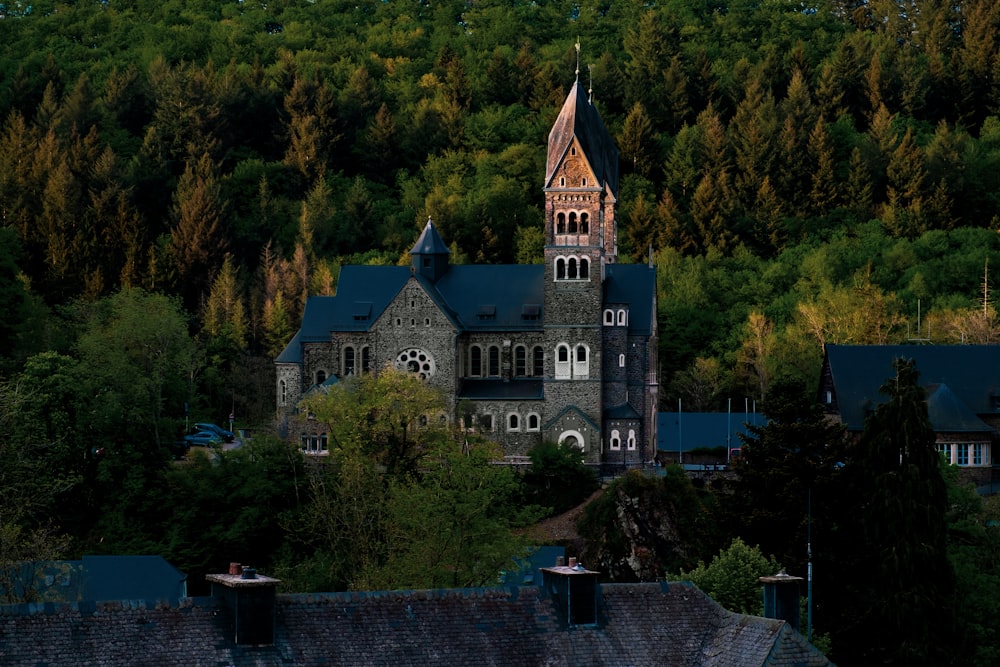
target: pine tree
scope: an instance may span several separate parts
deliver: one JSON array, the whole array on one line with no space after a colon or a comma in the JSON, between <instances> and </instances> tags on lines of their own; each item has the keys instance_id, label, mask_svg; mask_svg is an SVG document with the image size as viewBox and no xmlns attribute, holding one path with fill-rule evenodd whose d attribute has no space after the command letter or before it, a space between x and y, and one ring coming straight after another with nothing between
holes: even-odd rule
<instances>
[{"instance_id":1,"label":"pine tree","mask_svg":"<svg viewBox=\"0 0 1000 667\"><path fill-rule=\"evenodd\" d=\"M951 665L949 646L956 646L954 575L946 550L948 497L934 430L928 417L926 398L914 361L898 358L893 365L895 374L880 389L888 400L873 411L846 467L845 488L841 529L838 533L842 584L849 594L836 596L845 605L832 638L837 658L840 663L921 666Z\"/></svg>"},{"instance_id":2,"label":"pine tree","mask_svg":"<svg viewBox=\"0 0 1000 667\"><path fill-rule=\"evenodd\" d=\"M170 236L174 263L178 284L185 297L185 304L190 308L194 308L203 292L208 288L225 253L227 244L222 231L222 217L225 207L215 175L215 167L206 151L197 161L190 160L178 183L174 199L173 215L175 223Z\"/></svg>"}]
</instances>

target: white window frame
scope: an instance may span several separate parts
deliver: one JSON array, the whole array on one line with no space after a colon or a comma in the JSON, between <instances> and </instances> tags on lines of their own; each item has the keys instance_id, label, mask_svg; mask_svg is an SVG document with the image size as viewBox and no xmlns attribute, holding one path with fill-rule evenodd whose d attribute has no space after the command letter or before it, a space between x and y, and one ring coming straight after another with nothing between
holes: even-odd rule
<instances>
[{"instance_id":1,"label":"white window frame","mask_svg":"<svg viewBox=\"0 0 1000 667\"><path fill-rule=\"evenodd\" d=\"M590 355L590 349L586 344L578 343L572 350L572 357L573 363L572 376L577 379L589 379ZM578 353L582 348L585 358L581 361Z\"/></svg>"},{"instance_id":2,"label":"white window frame","mask_svg":"<svg viewBox=\"0 0 1000 667\"><path fill-rule=\"evenodd\" d=\"M637 447L637 443L636 434L634 429L629 429L627 441L627 449L631 451L635 451Z\"/></svg>"},{"instance_id":3,"label":"white window frame","mask_svg":"<svg viewBox=\"0 0 1000 667\"><path fill-rule=\"evenodd\" d=\"M613 451L620 451L621 447L621 440L619 430L613 429L610 436L609 443L609 449Z\"/></svg>"},{"instance_id":4,"label":"white window frame","mask_svg":"<svg viewBox=\"0 0 1000 667\"><path fill-rule=\"evenodd\" d=\"M573 350L567 342L557 344L555 352L555 379L568 379L572 378L572 360ZM560 351L564 352L565 361L560 361Z\"/></svg>"}]
</instances>

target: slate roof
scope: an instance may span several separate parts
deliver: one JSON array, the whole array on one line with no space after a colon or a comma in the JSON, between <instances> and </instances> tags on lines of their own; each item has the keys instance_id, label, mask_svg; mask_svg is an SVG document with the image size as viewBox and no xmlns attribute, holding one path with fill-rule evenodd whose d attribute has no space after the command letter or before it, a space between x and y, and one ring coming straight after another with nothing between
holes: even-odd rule
<instances>
[{"instance_id":1,"label":"slate roof","mask_svg":"<svg viewBox=\"0 0 1000 667\"><path fill-rule=\"evenodd\" d=\"M667 452L690 451L697 448L740 447L741 443L740 434L749 434L748 424L762 426L768 422L763 415L756 413L736 412L732 413L720 412L660 412L657 416L657 450Z\"/></svg>"},{"instance_id":2,"label":"slate roof","mask_svg":"<svg viewBox=\"0 0 1000 667\"><path fill-rule=\"evenodd\" d=\"M409 253L412 255L422 254L437 255L449 255L450 251L433 224L432 220L429 218L422 232L414 246Z\"/></svg>"},{"instance_id":3,"label":"slate roof","mask_svg":"<svg viewBox=\"0 0 1000 667\"><path fill-rule=\"evenodd\" d=\"M605 304L626 304L630 305L628 322L629 334L652 335L654 325L653 318L655 314L652 306L655 302L655 269L645 264L610 264L605 267Z\"/></svg>"},{"instance_id":4,"label":"slate roof","mask_svg":"<svg viewBox=\"0 0 1000 667\"><path fill-rule=\"evenodd\" d=\"M436 283L417 277L423 287L459 331L524 331L541 330L544 324L544 265L452 265ZM367 331L406 284L412 273L409 267L348 265L341 268L337 296L314 296L307 300L300 329L275 361L279 363L300 363L302 359L302 343L329 341L331 331ZM605 302L630 305L628 329L630 334L650 336L654 328L652 304L655 290L655 270L644 264L611 264L606 267Z\"/></svg>"},{"instance_id":5,"label":"slate roof","mask_svg":"<svg viewBox=\"0 0 1000 667\"><path fill-rule=\"evenodd\" d=\"M0 663L7 665L158 665L283 667L301 665L358 666L364 665L531 666L677 665L715 667L739 667L755 665L808 667L831 664L785 622L727 612L688 583L618 584L600 586L597 626L565 628L554 604L539 587L297 595L277 596L274 644L267 646L235 645L226 633L226 613L213 598L188 598L173 606L141 601L0 606Z\"/></svg>"},{"instance_id":6,"label":"slate roof","mask_svg":"<svg viewBox=\"0 0 1000 667\"><path fill-rule=\"evenodd\" d=\"M545 186L550 187L555 171L575 137L601 185L606 185L614 197L618 196L618 150L614 142L595 107L590 102L584 89L575 81L549 134Z\"/></svg>"},{"instance_id":7,"label":"slate roof","mask_svg":"<svg viewBox=\"0 0 1000 667\"><path fill-rule=\"evenodd\" d=\"M915 360L921 386L946 385L948 392L937 397L932 424L939 433L954 427L959 431L969 426L969 415L995 414L994 398L1000 395L1000 346L994 345L826 345L820 401L825 402L825 390L832 390L837 410L849 430L863 430L865 416L877 405L885 402L887 397L878 390L894 373L893 360L900 357Z\"/></svg>"}]
</instances>

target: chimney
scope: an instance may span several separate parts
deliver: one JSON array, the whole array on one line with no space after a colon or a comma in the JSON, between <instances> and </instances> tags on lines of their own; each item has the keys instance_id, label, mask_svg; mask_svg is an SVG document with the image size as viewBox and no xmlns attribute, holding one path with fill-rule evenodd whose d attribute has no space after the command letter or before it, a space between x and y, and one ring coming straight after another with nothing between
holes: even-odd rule
<instances>
[{"instance_id":1,"label":"chimney","mask_svg":"<svg viewBox=\"0 0 1000 667\"><path fill-rule=\"evenodd\" d=\"M212 584L212 597L219 602L226 614L231 637L236 644L245 645L271 645L274 639L276 586L280 580L256 574L256 569L231 562L228 574L208 574L205 579Z\"/></svg>"},{"instance_id":2,"label":"chimney","mask_svg":"<svg viewBox=\"0 0 1000 667\"><path fill-rule=\"evenodd\" d=\"M593 626L597 625L598 583L598 572L588 570L574 557L568 558L568 565L563 565L563 558L558 556L554 567L539 569L542 573L542 593L551 596L556 605L558 614L568 626Z\"/></svg>"},{"instance_id":3,"label":"chimney","mask_svg":"<svg viewBox=\"0 0 1000 667\"><path fill-rule=\"evenodd\" d=\"M800 577L788 575L783 569L777 575L760 577L759 582L763 585L764 617L786 621L796 631L800 631L799 583L804 580Z\"/></svg>"}]
</instances>

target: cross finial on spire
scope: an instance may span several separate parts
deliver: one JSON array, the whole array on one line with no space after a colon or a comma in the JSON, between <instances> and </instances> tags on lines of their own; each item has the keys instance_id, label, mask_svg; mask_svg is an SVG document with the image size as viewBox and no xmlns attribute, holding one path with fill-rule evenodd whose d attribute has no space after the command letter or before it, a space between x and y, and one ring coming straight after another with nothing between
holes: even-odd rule
<instances>
[{"instance_id":1,"label":"cross finial on spire","mask_svg":"<svg viewBox=\"0 0 1000 667\"><path fill-rule=\"evenodd\" d=\"M578 38L575 45L576 53L576 68L575 72L576 76L576 80L579 81L579 75L580 71L579 67L580 61L580 51L581 47L579 37Z\"/></svg>"}]
</instances>

